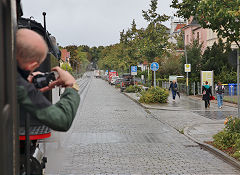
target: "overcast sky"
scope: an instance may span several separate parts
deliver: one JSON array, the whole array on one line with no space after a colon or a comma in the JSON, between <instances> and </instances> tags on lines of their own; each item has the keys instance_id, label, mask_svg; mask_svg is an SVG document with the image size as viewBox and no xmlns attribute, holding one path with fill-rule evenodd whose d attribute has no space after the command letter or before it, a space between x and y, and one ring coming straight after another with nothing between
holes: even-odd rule
<instances>
[{"instance_id":1,"label":"overcast sky","mask_svg":"<svg viewBox=\"0 0 240 175\"><path fill-rule=\"evenodd\" d=\"M142 16L142 10L146 10L150 8L150 0L22 0L22 5L24 16L28 18L32 15L36 21L43 23L42 11L47 13L47 30L56 37L57 41L61 46L72 45L79 45L98 46L102 45L104 46L117 43L119 42L120 31L129 28L134 18L138 28L144 27L148 26ZM158 9L158 13L164 13L173 17L175 10L170 8L171 0L159 0ZM164 25L170 26L170 21Z\"/></svg>"}]
</instances>

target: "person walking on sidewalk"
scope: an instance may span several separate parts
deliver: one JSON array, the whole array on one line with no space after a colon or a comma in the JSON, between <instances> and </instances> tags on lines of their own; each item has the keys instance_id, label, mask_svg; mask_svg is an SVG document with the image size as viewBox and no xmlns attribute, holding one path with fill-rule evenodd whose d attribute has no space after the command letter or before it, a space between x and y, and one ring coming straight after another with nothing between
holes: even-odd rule
<instances>
[{"instance_id":1,"label":"person walking on sidewalk","mask_svg":"<svg viewBox=\"0 0 240 175\"><path fill-rule=\"evenodd\" d=\"M170 83L169 91L171 88L173 101L175 101L176 94L178 90L178 86L177 85L176 80L173 80L171 84Z\"/></svg>"},{"instance_id":2,"label":"person walking on sidewalk","mask_svg":"<svg viewBox=\"0 0 240 175\"><path fill-rule=\"evenodd\" d=\"M203 95L202 100L206 101L205 102L205 108L210 107L210 96L212 96L212 91L210 86L209 86L207 81L206 81L204 86L202 88L202 93Z\"/></svg>"},{"instance_id":3,"label":"person walking on sidewalk","mask_svg":"<svg viewBox=\"0 0 240 175\"><path fill-rule=\"evenodd\" d=\"M216 91L217 96L218 108L222 108L223 102L224 87L220 81L219 80L218 84L215 89Z\"/></svg>"}]
</instances>

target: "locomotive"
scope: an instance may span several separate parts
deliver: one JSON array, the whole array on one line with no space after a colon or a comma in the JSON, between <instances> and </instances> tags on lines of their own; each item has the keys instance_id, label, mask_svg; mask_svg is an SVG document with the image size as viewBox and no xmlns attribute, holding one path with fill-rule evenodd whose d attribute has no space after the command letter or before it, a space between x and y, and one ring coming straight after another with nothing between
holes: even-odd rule
<instances>
[{"instance_id":1,"label":"locomotive","mask_svg":"<svg viewBox=\"0 0 240 175\"><path fill-rule=\"evenodd\" d=\"M18 174L24 175L28 174L39 175L43 174L43 170L47 161L47 159L40 149L41 147L39 141L51 137L51 130L26 112L18 108L16 97L16 71L15 44L15 33L17 29L24 28L30 29L40 34L45 40L48 46L49 52L46 59L40 66L37 71L45 72L49 72L53 66L58 66L59 60L61 56L60 52L56 43L56 39L46 30L46 24L45 19L46 13L43 13L44 25L41 24L31 18L23 18L23 12L21 6L21 0L0 0L0 46L0 114L0 155L0 174L3 175L9 174L20 175ZM50 91L44 94L49 99L47 100L52 101L52 95Z\"/></svg>"}]
</instances>

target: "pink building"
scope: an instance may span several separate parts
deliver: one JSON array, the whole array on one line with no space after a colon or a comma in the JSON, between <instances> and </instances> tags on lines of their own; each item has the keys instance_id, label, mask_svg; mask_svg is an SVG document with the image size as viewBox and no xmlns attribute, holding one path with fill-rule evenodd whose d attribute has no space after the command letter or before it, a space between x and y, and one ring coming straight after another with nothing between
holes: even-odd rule
<instances>
[{"instance_id":1,"label":"pink building","mask_svg":"<svg viewBox=\"0 0 240 175\"><path fill-rule=\"evenodd\" d=\"M70 59L69 61L70 56L70 52L67 51L67 49L61 49L61 60L64 62L68 62L69 63Z\"/></svg>"},{"instance_id":2,"label":"pink building","mask_svg":"<svg viewBox=\"0 0 240 175\"><path fill-rule=\"evenodd\" d=\"M200 45L201 43L202 45L202 53L206 50L207 46L208 34L208 30L210 29L203 29L193 17L191 17L188 21L187 25L184 27L183 28L185 35L185 45L187 45L191 44L194 40L198 40Z\"/></svg>"}]
</instances>

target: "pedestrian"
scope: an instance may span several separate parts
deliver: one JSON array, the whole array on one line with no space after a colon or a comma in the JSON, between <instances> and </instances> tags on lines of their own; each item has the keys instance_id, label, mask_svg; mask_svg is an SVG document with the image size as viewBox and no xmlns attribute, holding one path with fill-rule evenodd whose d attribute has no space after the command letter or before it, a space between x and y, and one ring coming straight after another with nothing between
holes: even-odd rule
<instances>
[{"instance_id":1,"label":"pedestrian","mask_svg":"<svg viewBox=\"0 0 240 175\"><path fill-rule=\"evenodd\" d=\"M175 98L178 90L178 86L177 85L176 80L173 80L170 85L169 90L171 89L172 93L173 102L174 100L175 102Z\"/></svg>"},{"instance_id":2,"label":"pedestrian","mask_svg":"<svg viewBox=\"0 0 240 175\"><path fill-rule=\"evenodd\" d=\"M217 96L218 108L222 108L223 102L224 87L220 81L219 81L215 89L216 91Z\"/></svg>"},{"instance_id":3,"label":"pedestrian","mask_svg":"<svg viewBox=\"0 0 240 175\"><path fill-rule=\"evenodd\" d=\"M202 93L203 95L202 100L206 101L205 102L205 108L210 107L210 97L212 96L212 92L211 88L208 84L208 81L206 81L204 86L202 88Z\"/></svg>"}]
</instances>

